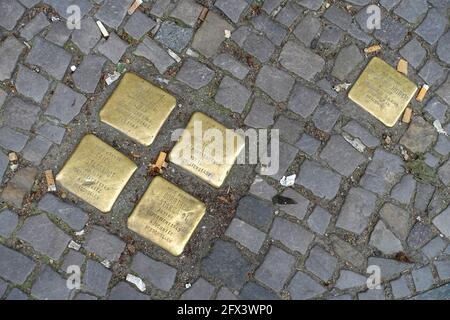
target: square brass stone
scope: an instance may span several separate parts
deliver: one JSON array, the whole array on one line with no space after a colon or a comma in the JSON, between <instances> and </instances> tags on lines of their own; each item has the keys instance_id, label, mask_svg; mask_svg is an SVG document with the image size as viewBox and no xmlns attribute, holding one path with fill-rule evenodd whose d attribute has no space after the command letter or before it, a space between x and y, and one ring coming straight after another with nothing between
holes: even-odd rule
<instances>
[{"instance_id":1,"label":"square brass stone","mask_svg":"<svg viewBox=\"0 0 450 320\"><path fill-rule=\"evenodd\" d=\"M398 72L388 64L379 58L374 57L370 62L354 85L349 94L349 98L367 111L379 120L389 127L393 127L400 117L417 91L417 86L402 74Z\"/></svg>"},{"instance_id":2,"label":"square brass stone","mask_svg":"<svg viewBox=\"0 0 450 320\"><path fill-rule=\"evenodd\" d=\"M136 75L132 73L126 73L113 93L101 111L100 116L101 121L109 125L125 134L132 139L146 146L151 145L162 126L176 105L176 99L168 93Z\"/></svg>"},{"instance_id":3,"label":"square brass stone","mask_svg":"<svg viewBox=\"0 0 450 320\"><path fill-rule=\"evenodd\" d=\"M61 185L69 191L96 208L105 213L110 211L119 195L136 169L138 168L131 160L92 134L87 134L81 141L71 156L57 176L56 179Z\"/></svg>"},{"instance_id":4,"label":"square brass stone","mask_svg":"<svg viewBox=\"0 0 450 320\"><path fill-rule=\"evenodd\" d=\"M245 140L240 136L235 134L229 151L227 153L227 140L226 127L213 119L200 112L195 112L191 118L186 128L183 132L179 140L171 152L169 156L170 161L179 166L215 187L218 188L222 185L238 156L245 146ZM214 130L222 136L222 143L218 149L222 148L222 153L223 157L216 159L210 150L212 143L216 142L208 133L214 134ZM190 156L184 156L187 151ZM235 139L234 137L240 137L240 139Z\"/></svg>"},{"instance_id":5,"label":"square brass stone","mask_svg":"<svg viewBox=\"0 0 450 320\"><path fill-rule=\"evenodd\" d=\"M206 207L203 203L173 184L158 175L153 179L144 195L128 219L128 228L161 247L176 256L180 255L206 211Z\"/></svg>"}]
</instances>

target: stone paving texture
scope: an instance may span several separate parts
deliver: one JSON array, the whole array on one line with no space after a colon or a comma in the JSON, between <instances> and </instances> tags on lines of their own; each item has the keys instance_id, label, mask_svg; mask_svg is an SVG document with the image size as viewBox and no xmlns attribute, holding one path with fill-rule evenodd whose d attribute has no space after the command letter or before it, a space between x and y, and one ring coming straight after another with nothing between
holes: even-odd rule
<instances>
[{"instance_id":1,"label":"stone paving texture","mask_svg":"<svg viewBox=\"0 0 450 320\"><path fill-rule=\"evenodd\" d=\"M18 300L32 299L125 300L174 299L450 299L450 139L435 129L435 119L450 133L450 2L433 0L352 0L338 1L316 0L147 0L132 16L126 13L133 0L0 0L0 298ZM278 171L265 176L265 168L257 164L234 165L222 187L214 189L171 164L162 175L206 203L208 210L181 256L175 257L127 229L125 221L151 180L144 169L161 150L172 150L172 130L183 128L194 111L202 111L230 128L280 129L280 159ZM103 214L61 188L55 193L48 193L43 172L52 169L56 175L85 133L93 133L129 157L142 169L131 178L110 213ZM144 148L99 121L98 113L118 83L106 84L107 75L125 70L135 73L175 95L178 105L149 148ZM401 57L409 61L408 77L419 86L426 83L431 87L423 103L410 102L414 114L410 124L400 122L389 129L347 99L348 89L338 90L340 84L352 84L375 54L394 67ZM68 266L79 266L82 272L82 289L70 292L66 284ZM366 6L370 4L376 4L382 11L381 29L368 30ZM368 266L380 266L382 279L381 290L367 290ZM81 30L67 28L68 6L75 4L81 9ZM146 287L143 293L125 280L128 273L143 279ZM297 174L295 184L284 188L278 180L289 174ZM379 53L365 54L364 49L373 44L383 45ZM111 35L104 39L95 21L101 20ZM204 22L198 19L205 5L209 10ZM19 159L17 166L7 158L14 151Z\"/></svg>"}]
</instances>

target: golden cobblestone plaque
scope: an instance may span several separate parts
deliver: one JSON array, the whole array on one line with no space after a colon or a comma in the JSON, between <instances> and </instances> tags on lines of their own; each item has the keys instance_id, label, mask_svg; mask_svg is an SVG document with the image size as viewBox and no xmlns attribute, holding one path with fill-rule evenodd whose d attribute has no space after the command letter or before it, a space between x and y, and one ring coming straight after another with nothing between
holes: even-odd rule
<instances>
[{"instance_id":1,"label":"golden cobblestone plaque","mask_svg":"<svg viewBox=\"0 0 450 320\"><path fill-rule=\"evenodd\" d=\"M71 156L55 179L67 190L101 211L105 213L110 211L119 195L136 169L138 168L131 160L92 134L87 134L81 141Z\"/></svg>"},{"instance_id":2,"label":"golden cobblestone plaque","mask_svg":"<svg viewBox=\"0 0 450 320\"><path fill-rule=\"evenodd\" d=\"M399 119L411 100L414 96L418 87L405 76L397 71L378 57L374 57L370 62L354 85L349 94L349 98L382 122L389 127L393 127Z\"/></svg>"},{"instance_id":3,"label":"golden cobblestone plaque","mask_svg":"<svg viewBox=\"0 0 450 320\"><path fill-rule=\"evenodd\" d=\"M128 228L166 250L176 256L180 255L206 211L205 205L200 201L173 184L158 175L153 179L144 195L128 219Z\"/></svg>"},{"instance_id":4,"label":"golden cobblestone plaque","mask_svg":"<svg viewBox=\"0 0 450 320\"><path fill-rule=\"evenodd\" d=\"M202 179L218 189L223 183L241 151L245 146L245 142L242 136L236 134L233 130L229 130L223 125L202 113L196 111L191 118L186 128L175 146L169 156L170 161Z\"/></svg>"},{"instance_id":5,"label":"golden cobblestone plaque","mask_svg":"<svg viewBox=\"0 0 450 320\"><path fill-rule=\"evenodd\" d=\"M146 146L151 145L162 126L176 105L176 99L168 93L147 81L132 73L126 73L113 93L101 111L100 116L101 121L109 125L125 134L132 139Z\"/></svg>"}]
</instances>

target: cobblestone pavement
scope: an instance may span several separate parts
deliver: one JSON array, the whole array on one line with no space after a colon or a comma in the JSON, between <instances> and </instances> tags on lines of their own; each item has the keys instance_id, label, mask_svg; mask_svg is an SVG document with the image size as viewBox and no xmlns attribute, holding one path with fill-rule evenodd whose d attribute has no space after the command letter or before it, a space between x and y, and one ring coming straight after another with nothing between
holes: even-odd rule
<instances>
[{"instance_id":1,"label":"cobblestone pavement","mask_svg":"<svg viewBox=\"0 0 450 320\"><path fill-rule=\"evenodd\" d=\"M132 0L0 0L0 297L6 299L405 299L437 299L450 297L450 139L433 128L435 118L450 132L450 57L450 0L268 0L264 1L238 0L148 0L132 16L125 14ZM162 175L207 204L208 211L181 256L175 257L126 229L126 220L151 180L145 168L162 150L170 151L174 144L169 137L173 129L185 127L193 111L202 111L231 128L280 128L281 171L271 177L259 175L257 166L235 165L222 188L216 190L172 164ZM59 171L82 137L90 131L132 159L139 167L109 214L103 214L60 188L56 194L46 193L44 170ZM98 120L98 112L119 82L107 86L104 76L124 67L170 91L179 103L150 148L142 147ZM375 54L394 66L401 56L409 62L409 78L419 85L427 82L431 88L423 104L413 100L414 117L409 125L401 122L389 129L349 100L346 92L333 90L337 84L352 83ZM366 5L378 4L382 11L382 29L373 31L366 28ZM66 285L67 266L80 264L82 272L82 290L69 291ZM67 6L77 4L82 11L81 31L66 28ZM380 266L383 287L378 290L367 290L367 267ZM125 280L128 273L141 278L147 286L144 293ZM279 185L280 176L297 173L296 184L288 189ZM295 205L273 205L272 198L278 194L294 199ZM11 168L7 155L13 150L19 157L19 168ZM95 21L101 20L112 35L104 40ZM378 42L384 49L374 54L365 54L363 49ZM366 147L358 151L346 141L355 138ZM210 9L204 23L198 20L203 5ZM225 38L225 30L231 31L231 38ZM181 58L178 63L169 49Z\"/></svg>"}]
</instances>

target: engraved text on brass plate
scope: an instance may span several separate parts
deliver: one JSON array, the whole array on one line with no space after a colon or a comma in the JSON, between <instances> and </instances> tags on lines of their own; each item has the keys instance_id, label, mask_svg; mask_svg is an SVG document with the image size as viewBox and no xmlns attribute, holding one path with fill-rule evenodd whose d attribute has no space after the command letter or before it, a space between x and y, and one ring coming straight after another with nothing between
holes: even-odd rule
<instances>
[{"instance_id":1,"label":"engraved text on brass plate","mask_svg":"<svg viewBox=\"0 0 450 320\"><path fill-rule=\"evenodd\" d=\"M154 140L157 134L172 111L176 104L176 99L166 92L147 81L132 73L126 73L123 78L101 111L100 116L101 121L122 132L134 140L144 145L149 146Z\"/></svg>"},{"instance_id":2,"label":"engraved text on brass plate","mask_svg":"<svg viewBox=\"0 0 450 320\"><path fill-rule=\"evenodd\" d=\"M92 134L87 134L81 141L56 178L57 181L67 190L103 212L109 212L114 204L116 200L137 167L131 160Z\"/></svg>"},{"instance_id":3,"label":"engraved text on brass plate","mask_svg":"<svg viewBox=\"0 0 450 320\"><path fill-rule=\"evenodd\" d=\"M385 124L390 127L394 126L417 91L417 86L406 77L398 72L384 61L376 57L370 61L368 65L354 85L349 94L349 98Z\"/></svg>"},{"instance_id":4,"label":"engraved text on brass plate","mask_svg":"<svg viewBox=\"0 0 450 320\"><path fill-rule=\"evenodd\" d=\"M242 137L213 119L200 112L195 112L191 118L186 128L183 132L178 142L171 152L169 157L171 162L176 164L210 184L217 188L221 186L243 148L245 147L245 142ZM211 148L212 145L216 145L220 141L217 149ZM217 158L218 150L221 154Z\"/></svg>"},{"instance_id":5,"label":"engraved text on brass plate","mask_svg":"<svg viewBox=\"0 0 450 320\"><path fill-rule=\"evenodd\" d=\"M128 227L135 232L166 250L176 256L180 255L183 251L186 244L189 240L195 229L205 213L206 209L203 203L160 176L156 176L145 193L128 220Z\"/></svg>"}]
</instances>

